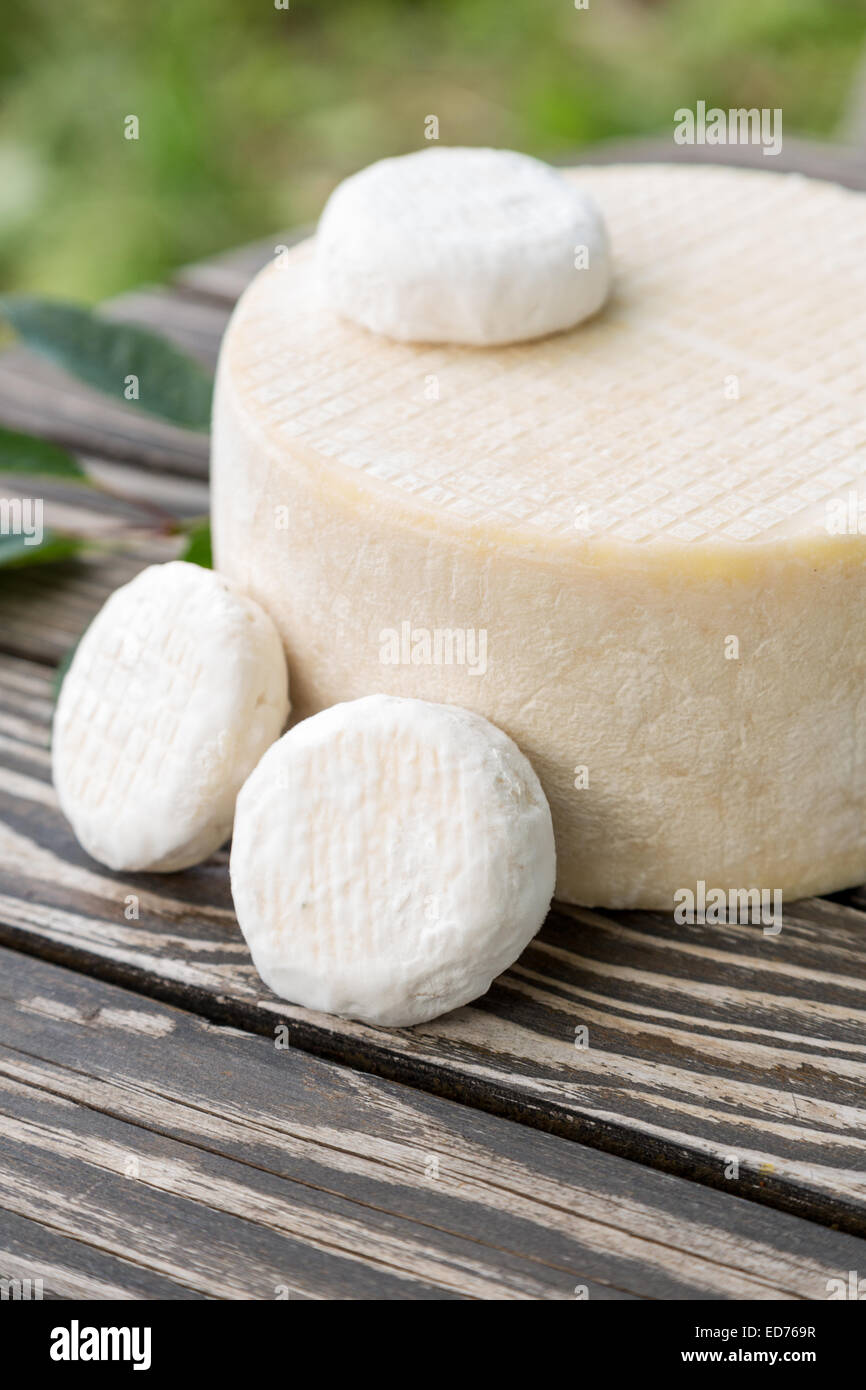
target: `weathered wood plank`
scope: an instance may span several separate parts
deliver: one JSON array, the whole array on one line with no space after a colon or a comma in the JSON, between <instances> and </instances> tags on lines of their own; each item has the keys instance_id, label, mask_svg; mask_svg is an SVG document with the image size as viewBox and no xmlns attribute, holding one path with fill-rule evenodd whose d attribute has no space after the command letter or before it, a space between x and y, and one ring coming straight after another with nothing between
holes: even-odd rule
<instances>
[{"instance_id":1,"label":"weathered wood plank","mask_svg":"<svg viewBox=\"0 0 866 1390\"><path fill-rule=\"evenodd\" d=\"M0 354L0 421L5 427L28 432L80 452L185 476L207 478L210 445L207 435L174 427L124 404L108 399L19 347Z\"/></svg>"},{"instance_id":2,"label":"weathered wood plank","mask_svg":"<svg viewBox=\"0 0 866 1390\"><path fill-rule=\"evenodd\" d=\"M18 1281L19 1287L4 1284L10 1299L20 1296L45 1299L124 1300L198 1300L205 1296L119 1255L108 1254L85 1241L63 1235L49 1227L3 1209L0 1213L0 1281ZM36 1281L42 1283L37 1294Z\"/></svg>"},{"instance_id":3,"label":"weathered wood plank","mask_svg":"<svg viewBox=\"0 0 866 1390\"><path fill-rule=\"evenodd\" d=\"M117 401L92 389L27 350L17 347L0 354L0 420L6 427L36 434L82 453L184 477L207 479L209 444L207 434L181 429L135 408L122 400L123 383L119 381ZM176 289L146 287L111 300L102 310L107 317L138 324L163 334L210 368L214 367L220 342L231 305L207 302Z\"/></svg>"},{"instance_id":4,"label":"weathered wood plank","mask_svg":"<svg viewBox=\"0 0 866 1390\"><path fill-rule=\"evenodd\" d=\"M0 1026L0 1204L114 1251L129 1249L138 1260L213 1297L275 1298L281 1286L310 1297L426 1297L519 1298L570 1297L580 1269L521 1249L546 1241L560 1258L567 1240L549 1240L547 1203L535 1200L530 1216L500 1213L502 1186L490 1182L492 1155L466 1141L436 1115L400 1111L398 1099L362 1081L290 1053L279 1054L261 1039L241 1036L37 962L11 957L3 973ZM431 1144L433 1159L462 1164L475 1182L451 1174L439 1184L428 1176ZM412 1137L382 1142L375 1133L383 1118ZM635 1295L593 1284L594 1297ZM331 1094L334 1081L344 1086L338 1098ZM98 1187L98 1205L86 1199Z\"/></svg>"},{"instance_id":5,"label":"weathered wood plank","mask_svg":"<svg viewBox=\"0 0 866 1390\"><path fill-rule=\"evenodd\" d=\"M95 538L104 549L55 565L0 572L0 645L4 651L56 665L73 644L112 591L146 565L174 558L183 550L183 537L160 535L157 529L173 519L208 515L208 484L157 472L147 473L120 463L83 458L89 470L112 493L82 488L54 479L39 479L38 494L44 501L44 525ZM33 496L32 480L5 474L0 484L0 493L7 498Z\"/></svg>"},{"instance_id":6,"label":"weathered wood plank","mask_svg":"<svg viewBox=\"0 0 866 1390\"><path fill-rule=\"evenodd\" d=\"M42 501L46 528L68 531L119 547L129 534L134 542L138 531L159 533L177 518L206 516L209 508L207 484L199 481L169 478L162 474L146 474L136 469L99 460L85 460L92 478L101 480L106 492L98 484L93 488L50 478L37 479L23 475L3 474L0 484L0 495L5 498L37 498Z\"/></svg>"},{"instance_id":7,"label":"weathered wood plank","mask_svg":"<svg viewBox=\"0 0 866 1390\"><path fill-rule=\"evenodd\" d=\"M137 324L164 336L212 370L215 366L219 346L232 306L221 301L209 300L187 292L180 284L171 287L149 285L123 294L105 303L100 310L109 319Z\"/></svg>"},{"instance_id":8,"label":"weathered wood plank","mask_svg":"<svg viewBox=\"0 0 866 1390\"><path fill-rule=\"evenodd\" d=\"M112 979L246 1029L272 1034L276 1022L287 1022L294 1045L482 1107L860 1233L866 1230L866 1040L866 975L863 968L864 913L845 903L817 899L788 907L781 935L767 938L750 926L678 926L660 915L557 910L518 962L479 1003L410 1030L381 1030L305 1011L274 998L259 981L235 924L223 853L185 875L124 877L103 870L84 855L56 808L49 767L50 673L30 663L5 659L0 666L0 936L10 944ZM586 1028L588 1047L577 1047L575 1030ZM130 894L140 918L125 916ZM736 1158L738 1178L724 1176Z\"/></svg>"},{"instance_id":9,"label":"weathered wood plank","mask_svg":"<svg viewBox=\"0 0 866 1390\"><path fill-rule=\"evenodd\" d=\"M235 302L251 279L276 255L280 246L290 246L306 238L315 230L314 224L282 232L192 265L184 267L175 274L173 282L179 289L231 306Z\"/></svg>"},{"instance_id":10,"label":"weathered wood plank","mask_svg":"<svg viewBox=\"0 0 866 1390\"><path fill-rule=\"evenodd\" d=\"M210 1296L273 1297L280 1282L308 1296L360 1296L567 1299L583 1284L592 1298L824 1298L828 1281L863 1263L862 1242L588 1149L267 1042L28 957L0 954L0 1204L34 1221L58 1224L66 1236L93 1241L110 1257L126 1256L163 1277L178 1278L177 1255L190 1242L183 1283ZM213 1237L205 1249L198 1244L205 1222ZM244 1259L232 1242L244 1229ZM97 1214L86 1194L99 1192Z\"/></svg>"},{"instance_id":11,"label":"weathered wood plank","mask_svg":"<svg viewBox=\"0 0 866 1390\"><path fill-rule=\"evenodd\" d=\"M207 478L209 446L207 435L172 426L122 402L122 382L118 382L118 400L100 394L27 351L16 347L0 355L0 423L47 438L80 452L201 480ZM106 317L139 324L164 335L212 369L231 305L185 293L182 289L147 287L119 297L104 306Z\"/></svg>"},{"instance_id":12,"label":"weathered wood plank","mask_svg":"<svg viewBox=\"0 0 866 1390\"><path fill-rule=\"evenodd\" d=\"M150 540L113 555L89 555L61 564L0 573L0 643L4 651L41 662L57 664L76 642L93 617L113 590L131 579L144 565L173 558L181 542L176 540L159 543Z\"/></svg>"}]
</instances>

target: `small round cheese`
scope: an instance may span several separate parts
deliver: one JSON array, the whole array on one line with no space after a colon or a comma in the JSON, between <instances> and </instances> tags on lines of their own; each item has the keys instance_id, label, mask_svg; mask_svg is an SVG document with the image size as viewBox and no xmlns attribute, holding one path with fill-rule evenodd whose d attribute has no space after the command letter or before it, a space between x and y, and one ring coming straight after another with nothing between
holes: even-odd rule
<instances>
[{"instance_id":1,"label":"small round cheese","mask_svg":"<svg viewBox=\"0 0 866 1390\"><path fill-rule=\"evenodd\" d=\"M555 886L555 855L550 810L532 767L511 739L481 717L460 708L376 695L333 707L299 724L269 749L239 795L231 858L232 889L238 920L261 977L278 995L307 1007L386 1026L406 1026L427 1020L477 998L517 957L542 924Z\"/></svg>"},{"instance_id":2,"label":"small round cheese","mask_svg":"<svg viewBox=\"0 0 866 1390\"><path fill-rule=\"evenodd\" d=\"M530 339L572 327L601 308L607 295L610 275L608 244L603 220L591 198L554 169L530 157L506 150L432 147L418 153L379 161L338 185L325 207L317 233L317 269L326 298L336 313L375 332L400 341L447 342L482 346Z\"/></svg>"},{"instance_id":3,"label":"small round cheese","mask_svg":"<svg viewBox=\"0 0 866 1390\"><path fill-rule=\"evenodd\" d=\"M53 726L53 776L60 804L85 851L113 870L173 872L206 858L230 836L237 792L265 749L280 735L289 714L288 677L280 639L270 618L230 580L194 564L174 562L150 567L112 595L83 636L62 686Z\"/></svg>"}]
</instances>

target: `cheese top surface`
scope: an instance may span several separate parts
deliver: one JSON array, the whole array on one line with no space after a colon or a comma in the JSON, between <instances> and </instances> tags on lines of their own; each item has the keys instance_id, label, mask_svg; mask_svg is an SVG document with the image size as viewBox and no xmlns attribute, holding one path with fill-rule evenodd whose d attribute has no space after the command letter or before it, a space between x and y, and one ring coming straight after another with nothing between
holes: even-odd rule
<instances>
[{"instance_id":1,"label":"cheese top surface","mask_svg":"<svg viewBox=\"0 0 866 1390\"><path fill-rule=\"evenodd\" d=\"M610 231L614 277L611 298L599 316L567 332L529 343L491 348L409 344L387 340L336 317L317 288L311 240L261 272L240 302L226 340L222 367L239 404L274 449L364 489L383 490L421 519L582 547L601 541L628 547L727 548L832 535L827 506L850 508L852 492L866 501L866 413L866 197L799 176L703 167L638 166L580 169L567 175L597 201Z\"/></svg>"}]
</instances>

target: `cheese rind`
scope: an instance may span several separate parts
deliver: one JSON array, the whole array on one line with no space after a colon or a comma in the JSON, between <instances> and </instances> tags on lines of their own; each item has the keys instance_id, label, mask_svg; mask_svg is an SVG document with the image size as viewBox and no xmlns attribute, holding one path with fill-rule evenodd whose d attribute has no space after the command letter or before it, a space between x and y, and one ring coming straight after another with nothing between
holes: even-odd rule
<instances>
[{"instance_id":1,"label":"cheese rind","mask_svg":"<svg viewBox=\"0 0 866 1390\"><path fill-rule=\"evenodd\" d=\"M323 212L316 238L317 272L325 298L335 312L377 333L402 341L459 343L483 346L530 339L569 328L598 311L608 294L610 273L607 234L596 204L556 170L528 156L505 150L432 146L421 152L379 161L344 181L334 190Z\"/></svg>"},{"instance_id":2,"label":"cheese rind","mask_svg":"<svg viewBox=\"0 0 866 1390\"><path fill-rule=\"evenodd\" d=\"M731 170L650 168L588 169L572 176L597 199L612 234L617 294L604 312L571 334L486 352L386 342L338 320L316 300L309 243L297 250L288 269L264 271L241 300L223 344L215 403L213 528L217 564L269 608L287 646L299 716L378 690L461 705L484 715L515 738L538 772L553 814L558 856L557 897L580 904L670 910L681 887L779 888L787 899L859 883L866 877L866 362L866 198L834 187L791 177ZM486 664L433 659L435 633L486 633Z\"/></svg>"},{"instance_id":3,"label":"cheese rind","mask_svg":"<svg viewBox=\"0 0 866 1390\"><path fill-rule=\"evenodd\" d=\"M201 861L225 842L231 832L236 794L266 747L279 736L290 710L286 664L277 630L261 608L225 577L192 564L175 562L149 567L110 597L82 638L62 685L53 725L52 766L59 802L85 851L113 870L171 872Z\"/></svg>"},{"instance_id":4,"label":"cheese rind","mask_svg":"<svg viewBox=\"0 0 866 1390\"><path fill-rule=\"evenodd\" d=\"M374 696L332 708L300 724L269 749L239 794L231 858L231 884L238 920L262 979L279 995L307 1007L389 1026L409 1026L456 1008L483 994L497 975L510 966L543 923L554 887L555 857L550 811L532 767L514 743L477 714L420 701Z\"/></svg>"}]
</instances>

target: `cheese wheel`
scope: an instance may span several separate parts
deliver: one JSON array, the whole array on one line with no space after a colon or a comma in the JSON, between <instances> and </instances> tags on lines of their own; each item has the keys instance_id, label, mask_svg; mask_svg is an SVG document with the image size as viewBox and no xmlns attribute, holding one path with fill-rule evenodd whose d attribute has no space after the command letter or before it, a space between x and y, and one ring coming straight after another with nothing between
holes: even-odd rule
<instances>
[{"instance_id":1,"label":"cheese wheel","mask_svg":"<svg viewBox=\"0 0 866 1390\"><path fill-rule=\"evenodd\" d=\"M452 1010L485 993L494 978L512 964L543 923L554 887L555 855L550 812L534 771L512 740L474 713L421 701L374 696L336 706L296 726L266 753L239 795L231 858L232 891L239 923L261 977L277 994L304 1006L387 1026L409 1026Z\"/></svg>"},{"instance_id":2,"label":"cheese wheel","mask_svg":"<svg viewBox=\"0 0 866 1390\"><path fill-rule=\"evenodd\" d=\"M316 238L317 270L325 298L335 311L373 331L401 340L489 345L533 338L570 327L598 311L608 295L609 255L605 227L592 200L549 165L509 150L431 146L426 150L378 162L339 184L322 214Z\"/></svg>"},{"instance_id":3,"label":"cheese wheel","mask_svg":"<svg viewBox=\"0 0 866 1390\"><path fill-rule=\"evenodd\" d=\"M285 725L289 711L287 670L279 637L267 614L224 577L193 564L175 562L148 567L109 598L82 638L62 685L53 725L52 748L53 777L60 804L85 851L113 870L171 872L201 861L223 844L231 833L236 795L248 774Z\"/></svg>"},{"instance_id":4,"label":"cheese wheel","mask_svg":"<svg viewBox=\"0 0 866 1390\"><path fill-rule=\"evenodd\" d=\"M866 879L866 265L866 198L826 184L764 172L662 167L587 168L570 176L598 202L611 233L616 293L603 312L570 333L505 348L424 347L378 339L333 315L315 294L312 243L299 246L286 267L265 269L241 298L223 343L215 400L213 511L216 563L272 614L288 651L298 716L375 691L457 704L481 713L512 736L536 768L551 806L557 841L557 896L577 904L670 910L678 890L697 887L781 890L786 898L841 889Z\"/></svg>"}]
</instances>

